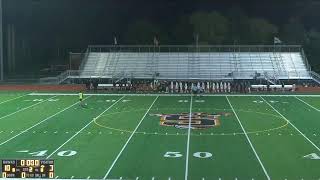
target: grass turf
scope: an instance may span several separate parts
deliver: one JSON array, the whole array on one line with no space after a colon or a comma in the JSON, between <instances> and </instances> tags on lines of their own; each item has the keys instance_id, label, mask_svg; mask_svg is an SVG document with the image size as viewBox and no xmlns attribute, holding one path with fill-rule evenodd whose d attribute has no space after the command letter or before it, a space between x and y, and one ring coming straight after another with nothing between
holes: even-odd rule
<instances>
[{"instance_id":1,"label":"grass turf","mask_svg":"<svg viewBox=\"0 0 320 180\"><path fill-rule=\"evenodd\" d=\"M54 94L36 95L0 93L0 159L55 159L56 168L55 174L56 178L99 179L103 178L114 179L182 179L198 180L218 179L224 180L231 179L285 179L290 180L297 179L311 180L320 178L320 123L319 119L320 111L320 97L296 96L210 96L197 97L185 96L159 96L155 95L147 96L105 95L101 96L93 95L87 95L85 101L87 105L84 109L77 104L77 96L58 95ZM229 113L230 116L220 116L220 125L206 129L191 129L188 135L188 129L181 129L159 125L160 118L154 114L190 113L195 112L220 113ZM303 157L312 153L313 159Z\"/></svg>"}]
</instances>

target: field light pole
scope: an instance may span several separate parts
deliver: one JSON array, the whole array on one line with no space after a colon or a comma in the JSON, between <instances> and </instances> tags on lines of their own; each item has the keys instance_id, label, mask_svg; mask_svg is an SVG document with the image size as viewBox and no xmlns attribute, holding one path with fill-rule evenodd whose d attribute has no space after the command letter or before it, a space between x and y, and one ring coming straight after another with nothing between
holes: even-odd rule
<instances>
[{"instance_id":1,"label":"field light pole","mask_svg":"<svg viewBox=\"0 0 320 180\"><path fill-rule=\"evenodd\" d=\"M4 67L3 58L3 24L2 17L3 13L2 4L2 0L0 0L0 81L3 81L4 79L4 69L3 65Z\"/></svg>"}]
</instances>

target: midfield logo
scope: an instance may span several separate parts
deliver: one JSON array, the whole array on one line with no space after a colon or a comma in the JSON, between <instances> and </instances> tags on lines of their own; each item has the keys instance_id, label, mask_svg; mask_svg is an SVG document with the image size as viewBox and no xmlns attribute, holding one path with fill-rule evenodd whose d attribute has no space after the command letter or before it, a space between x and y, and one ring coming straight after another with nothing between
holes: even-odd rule
<instances>
[{"instance_id":1,"label":"midfield logo","mask_svg":"<svg viewBox=\"0 0 320 180\"><path fill-rule=\"evenodd\" d=\"M229 113L211 113L199 112L195 112L193 113L192 113L190 118L190 113L167 114L152 114L152 115L160 117L160 125L163 126L170 126L182 129L187 129L189 125L189 119L191 119L191 128L194 129L205 129L217 126L221 125L220 124L220 117L223 116L228 116L231 114Z\"/></svg>"}]
</instances>

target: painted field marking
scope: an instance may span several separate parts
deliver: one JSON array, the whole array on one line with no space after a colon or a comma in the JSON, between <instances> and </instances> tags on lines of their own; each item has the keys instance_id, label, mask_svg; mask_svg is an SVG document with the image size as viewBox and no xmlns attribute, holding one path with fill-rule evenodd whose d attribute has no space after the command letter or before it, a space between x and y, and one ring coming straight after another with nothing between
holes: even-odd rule
<instances>
[{"instance_id":1,"label":"painted field marking","mask_svg":"<svg viewBox=\"0 0 320 180\"><path fill-rule=\"evenodd\" d=\"M157 100L159 96L157 96L152 103L144 115L141 119L140 121L134 130L131 134L130 136L124 145L115 159L112 164L103 178L103 179L107 179L107 177L111 171L113 167L119 158L126 147L139 127L142 122L153 106L154 104Z\"/></svg>"},{"instance_id":2,"label":"painted field marking","mask_svg":"<svg viewBox=\"0 0 320 180\"><path fill-rule=\"evenodd\" d=\"M8 142L24 133L37 126L50 119L63 112L74 106L78 104L80 102L77 102L73 104L58 112L50 116L43 120L28 128L22 131L18 134L1 143L0 142L0 146ZM87 96L89 97L84 98L84 100L90 97L92 96Z\"/></svg>"},{"instance_id":3,"label":"painted field marking","mask_svg":"<svg viewBox=\"0 0 320 180\"><path fill-rule=\"evenodd\" d=\"M95 120L99 118L106 112L110 109L116 104L124 98L126 96L124 96L122 97L115 102L106 109L96 117L88 123L82 128L78 131L71 137L61 145L49 155L45 158L48 159L64 146L66 144L72 140L74 138L81 132L86 128Z\"/></svg>"},{"instance_id":4,"label":"painted field marking","mask_svg":"<svg viewBox=\"0 0 320 180\"><path fill-rule=\"evenodd\" d=\"M50 99L57 97L58 96L55 96L51 97L43 101L41 101L35 104L33 104L29 106L23 108L17 111L11 113L4 116L0 117L0 120L15 114L28 109L42 103L46 102Z\"/></svg>"},{"instance_id":5,"label":"painted field marking","mask_svg":"<svg viewBox=\"0 0 320 180\"><path fill-rule=\"evenodd\" d=\"M28 95L29 94L25 94L25 95L20 96L10 99L9 99L5 101L0 102L0 104L5 104L3 103L9 102L13 100L21 98Z\"/></svg>"},{"instance_id":6,"label":"painted field marking","mask_svg":"<svg viewBox=\"0 0 320 180\"><path fill-rule=\"evenodd\" d=\"M129 94L94 94L90 93L84 95L99 96L161 96L159 97L165 96L174 97L189 96L189 94L133 94L135 93ZM216 97L214 96L223 97L227 96L230 97L259 97L262 95L260 94L204 94L201 96L206 97ZM262 96L271 97L291 97L295 96L300 97L320 97L320 95L312 95L308 94L308 95L295 94L281 95L271 94L267 94ZM74 96L78 96L78 94L74 93L31 93L27 95L29 95L33 96L46 95L55 95Z\"/></svg>"},{"instance_id":7,"label":"painted field marking","mask_svg":"<svg viewBox=\"0 0 320 180\"><path fill-rule=\"evenodd\" d=\"M320 112L320 110L313 106L301 99L296 96L294 97L308 106L319 112Z\"/></svg>"},{"instance_id":8,"label":"painted field marking","mask_svg":"<svg viewBox=\"0 0 320 180\"><path fill-rule=\"evenodd\" d=\"M253 150L254 153L262 168L268 180L270 180L270 176L269 176L267 171L266 170L255 149L253 146L253 145L246 132L246 131L243 126L239 118L227 96L226 97L226 98L232 110L235 115L235 116L239 123L243 131L245 136L246 136L246 138L250 145L252 150Z\"/></svg>"},{"instance_id":9,"label":"painted field marking","mask_svg":"<svg viewBox=\"0 0 320 180\"><path fill-rule=\"evenodd\" d=\"M188 165L189 159L189 152L190 140L191 124L192 109L192 105L193 97L192 95L190 100L189 115L188 130L187 145L186 157L185 172L185 180L188 180L188 175L189 163Z\"/></svg>"},{"instance_id":10,"label":"painted field marking","mask_svg":"<svg viewBox=\"0 0 320 180\"><path fill-rule=\"evenodd\" d=\"M272 109L276 112L285 120L296 130L308 141L319 151L320 151L320 148L307 137L294 125L284 116L276 109L261 96L259 97L264 100Z\"/></svg>"}]
</instances>

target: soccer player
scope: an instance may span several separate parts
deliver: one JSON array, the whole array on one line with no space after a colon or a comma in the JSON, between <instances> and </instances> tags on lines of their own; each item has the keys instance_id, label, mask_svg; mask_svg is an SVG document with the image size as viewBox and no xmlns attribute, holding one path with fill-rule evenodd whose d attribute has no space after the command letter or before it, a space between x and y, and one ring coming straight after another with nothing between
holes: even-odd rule
<instances>
[{"instance_id":1,"label":"soccer player","mask_svg":"<svg viewBox=\"0 0 320 180\"><path fill-rule=\"evenodd\" d=\"M81 103L79 103L82 108L83 106L83 94L81 90L79 93L79 102Z\"/></svg>"}]
</instances>

